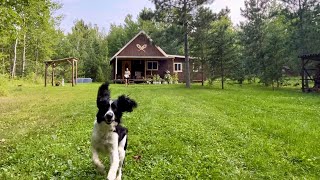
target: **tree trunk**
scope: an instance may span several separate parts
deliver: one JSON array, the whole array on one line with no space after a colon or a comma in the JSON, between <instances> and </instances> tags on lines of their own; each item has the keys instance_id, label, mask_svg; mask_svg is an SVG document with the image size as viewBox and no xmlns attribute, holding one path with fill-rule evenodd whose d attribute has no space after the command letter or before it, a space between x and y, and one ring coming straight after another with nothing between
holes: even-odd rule
<instances>
[{"instance_id":1,"label":"tree trunk","mask_svg":"<svg viewBox=\"0 0 320 180\"><path fill-rule=\"evenodd\" d=\"M221 86L222 84L222 89L224 89L224 71L222 58L221 60L220 58L221 62L220 60L221 72L221 84L222 82Z\"/></svg>"},{"instance_id":2,"label":"tree trunk","mask_svg":"<svg viewBox=\"0 0 320 180\"><path fill-rule=\"evenodd\" d=\"M204 86L204 71L203 66L204 68L204 63L202 61L201 66L202 67L198 69L201 69L202 79L202 86Z\"/></svg>"},{"instance_id":3,"label":"tree trunk","mask_svg":"<svg viewBox=\"0 0 320 180\"><path fill-rule=\"evenodd\" d=\"M24 37L22 38L24 38L23 47L23 52L22 67L22 76L25 76L25 72L26 62L26 33L24 33Z\"/></svg>"},{"instance_id":4,"label":"tree trunk","mask_svg":"<svg viewBox=\"0 0 320 180\"><path fill-rule=\"evenodd\" d=\"M38 74L37 69L38 58L39 54L38 49L38 41L37 39L36 51L35 64L35 76L39 75Z\"/></svg>"},{"instance_id":5,"label":"tree trunk","mask_svg":"<svg viewBox=\"0 0 320 180\"><path fill-rule=\"evenodd\" d=\"M188 43L188 32L187 15L187 2L188 1L184 0L184 20L183 18L184 24L183 23L184 29L184 48L185 54L186 70L186 78L185 76L186 83L186 87L189 88L190 88L190 67L189 60Z\"/></svg>"},{"instance_id":6,"label":"tree trunk","mask_svg":"<svg viewBox=\"0 0 320 180\"><path fill-rule=\"evenodd\" d=\"M11 74L11 78L14 78L15 76L16 66L17 52L18 39L17 37L15 41L14 52L14 56L13 61Z\"/></svg>"}]
</instances>

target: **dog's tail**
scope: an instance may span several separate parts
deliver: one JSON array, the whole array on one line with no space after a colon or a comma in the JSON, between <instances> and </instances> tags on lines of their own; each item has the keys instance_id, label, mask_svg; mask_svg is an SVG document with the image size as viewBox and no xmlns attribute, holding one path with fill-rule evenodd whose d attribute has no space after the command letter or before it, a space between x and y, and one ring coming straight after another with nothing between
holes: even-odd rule
<instances>
[{"instance_id":1,"label":"dog's tail","mask_svg":"<svg viewBox=\"0 0 320 180\"><path fill-rule=\"evenodd\" d=\"M110 82L106 82L102 84L99 88L97 96L97 105L98 107L100 103L103 102L108 102L110 98L109 83Z\"/></svg>"}]
</instances>

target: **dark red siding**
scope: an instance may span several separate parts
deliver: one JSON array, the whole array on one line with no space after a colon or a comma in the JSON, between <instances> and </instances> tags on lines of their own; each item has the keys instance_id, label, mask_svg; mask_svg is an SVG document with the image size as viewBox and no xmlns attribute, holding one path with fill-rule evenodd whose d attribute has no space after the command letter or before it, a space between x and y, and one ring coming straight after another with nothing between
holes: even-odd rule
<instances>
[{"instance_id":1,"label":"dark red siding","mask_svg":"<svg viewBox=\"0 0 320 180\"><path fill-rule=\"evenodd\" d=\"M142 34L140 34L137 38L132 41L126 48L122 50L118 56L164 56L156 47L147 37L146 35ZM146 48L142 50L140 50L137 46L143 47L141 46L143 46L146 45Z\"/></svg>"}]
</instances>

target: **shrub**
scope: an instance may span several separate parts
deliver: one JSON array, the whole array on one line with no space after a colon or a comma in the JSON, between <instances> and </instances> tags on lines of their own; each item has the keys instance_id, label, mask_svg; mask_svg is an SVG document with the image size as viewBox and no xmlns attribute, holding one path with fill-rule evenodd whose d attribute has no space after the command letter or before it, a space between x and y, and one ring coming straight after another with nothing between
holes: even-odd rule
<instances>
[{"instance_id":1,"label":"shrub","mask_svg":"<svg viewBox=\"0 0 320 180\"><path fill-rule=\"evenodd\" d=\"M37 75L35 72L31 72L23 79L27 82L30 82L34 84L40 84L44 83L44 79L41 75Z\"/></svg>"},{"instance_id":2,"label":"shrub","mask_svg":"<svg viewBox=\"0 0 320 180\"><path fill-rule=\"evenodd\" d=\"M153 82L160 82L161 80L160 76L157 74L156 73L153 77Z\"/></svg>"},{"instance_id":3,"label":"shrub","mask_svg":"<svg viewBox=\"0 0 320 180\"><path fill-rule=\"evenodd\" d=\"M164 80L168 83L172 83L172 78L170 73L171 72L167 70L165 75L164 76Z\"/></svg>"},{"instance_id":4,"label":"shrub","mask_svg":"<svg viewBox=\"0 0 320 180\"><path fill-rule=\"evenodd\" d=\"M8 89L9 87L8 78L4 75L0 75L0 97L3 96L7 96L9 93Z\"/></svg>"},{"instance_id":5,"label":"shrub","mask_svg":"<svg viewBox=\"0 0 320 180\"><path fill-rule=\"evenodd\" d=\"M174 83L178 83L179 80L178 73L175 72L172 77L173 84Z\"/></svg>"}]
</instances>

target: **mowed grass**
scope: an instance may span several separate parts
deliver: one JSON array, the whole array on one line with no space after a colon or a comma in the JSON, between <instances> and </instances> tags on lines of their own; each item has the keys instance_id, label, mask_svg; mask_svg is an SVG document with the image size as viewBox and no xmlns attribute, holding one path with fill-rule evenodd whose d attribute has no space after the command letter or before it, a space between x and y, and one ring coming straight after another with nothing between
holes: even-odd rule
<instances>
[{"instance_id":1,"label":"mowed grass","mask_svg":"<svg viewBox=\"0 0 320 180\"><path fill-rule=\"evenodd\" d=\"M124 115L124 124L129 130L128 150L122 179L320 179L320 116L319 112L320 94L302 94L299 89L287 88L276 90L255 85L228 85L224 91L216 87L212 88L193 85L191 89L187 89L182 85L132 85L127 88L122 85L115 85L111 84L111 96L115 98L122 94L127 94L138 102L139 106L135 111ZM97 173L91 161L90 140L95 114L97 110L95 102L98 88L100 84L81 84L74 87L67 86L60 87L25 86L12 88L10 97L0 97L0 179L102 179L106 178ZM105 163L108 168L108 158L105 158Z\"/></svg>"}]
</instances>

